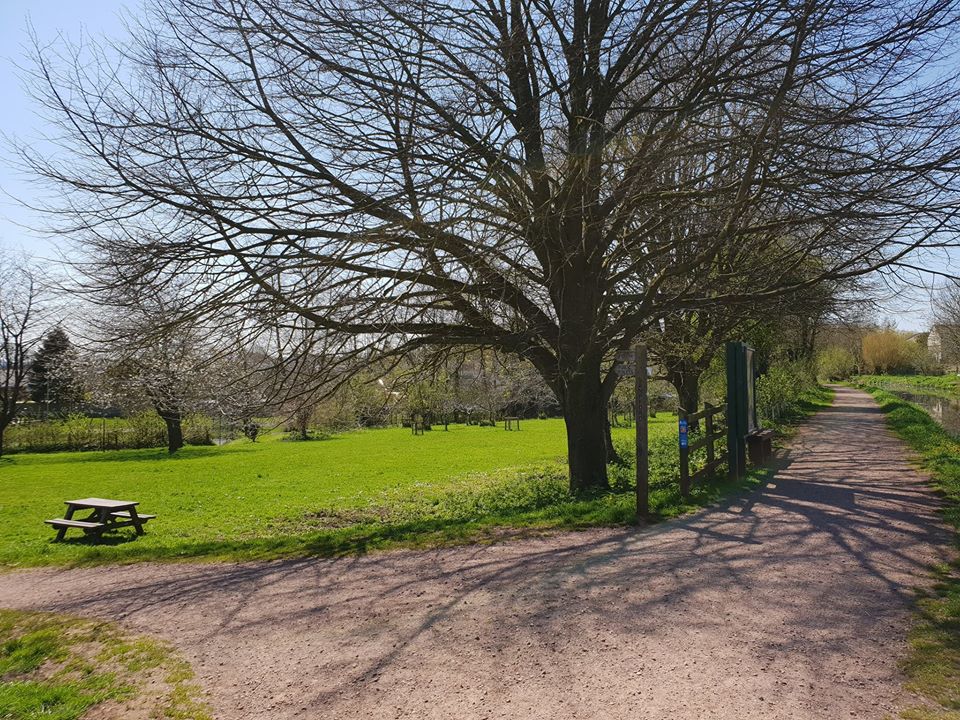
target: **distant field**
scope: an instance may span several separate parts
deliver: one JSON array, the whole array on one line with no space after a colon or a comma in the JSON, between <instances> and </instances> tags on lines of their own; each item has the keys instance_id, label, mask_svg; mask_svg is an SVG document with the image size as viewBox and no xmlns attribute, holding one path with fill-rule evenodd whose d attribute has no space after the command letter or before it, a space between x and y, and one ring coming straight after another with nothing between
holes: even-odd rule
<instances>
[{"instance_id":1,"label":"distant field","mask_svg":"<svg viewBox=\"0 0 960 720\"><path fill-rule=\"evenodd\" d=\"M561 420L524 420L521 432L455 425L416 436L401 428L358 431L319 441L295 442L272 436L254 444L243 440L221 447L188 447L171 457L161 450L12 455L0 461L0 565L13 566L193 557L267 557L288 554L338 554L397 544L432 544L481 538L501 527L568 527L629 521L632 516L632 494L624 483L633 473L627 468L613 473L621 491L588 500L574 500L565 493L565 431ZM147 526L147 535L132 541L132 532L124 531L95 544L71 530L66 543L50 543L53 532L42 520L63 515L63 500L91 496L138 500L143 511L160 516ZM675 417L663 413L651 426L654 478L662 477L662 489L654 493L653 507L668 515L682 508L675 489ZM633 429L615 429L615 437L628 446L633 443Z\"/></svg>"}]
</instances>

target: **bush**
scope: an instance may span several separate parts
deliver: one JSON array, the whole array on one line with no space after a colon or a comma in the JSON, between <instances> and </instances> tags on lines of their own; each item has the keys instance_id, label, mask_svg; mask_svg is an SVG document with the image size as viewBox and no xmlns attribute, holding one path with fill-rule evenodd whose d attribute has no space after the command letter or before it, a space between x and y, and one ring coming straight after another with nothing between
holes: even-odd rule
<instances>
[{"instance_id":1,"label":"bush","mask_svg":"<svg viewBox=\"0 0 960 720\"><path fill-rule=\"evenodd\" d=\"M126 420L126 430L123 434L122 439L118 438L117 443L118 448L137 448L160 447L166 445L166 431L164 421L154 412L143 412L129 416Z\"/></svg>"},{"instance_id":2,"label":"bush","mask_svg":"<svg viewBox=\"0 0 960 720\"><path fill-rule=\"evenodd\" d=\"M210 445L214 444L212 439L213 431L213 421L210 417L200 414L191 414L183 419L183 432L185 443L192 445Z\"/></svg>"},{"instance_id":3,"label":"bush","mask_svg":"<svg viewBox=\"0 0 960 720\"><path fill-rule=\"evenodd\" d=\"M926 349L904 334L891 329L886 329L864 335L862 343L862 350L865 372L869 374L906 374L919 372L930 368L931 362Z\"/></svg>"},{"instance_id":4,"label":"bush","mask_svg":"<svg viewBox=\"0 0 960 720\"><path fill-rule=\"evenodd\" d=\"M756 396L755 401L759 422L776 422L796 415L799 411L805 396L817 387L816 373L812 362L804 361L776 362L756 381Z\"/></svg>"},{"instance_id":5,"label":"bush","mask_svg":"<svg viewBox=\"0 0 960 720\"><path fill-rule=\"evenodd\" d=\"M816 363L818 376L827 380L846 380L856 373L857 365L856 359L850 351L844 348L834 346L821 351L817 356Z\"/></svg>"}]
</instances>

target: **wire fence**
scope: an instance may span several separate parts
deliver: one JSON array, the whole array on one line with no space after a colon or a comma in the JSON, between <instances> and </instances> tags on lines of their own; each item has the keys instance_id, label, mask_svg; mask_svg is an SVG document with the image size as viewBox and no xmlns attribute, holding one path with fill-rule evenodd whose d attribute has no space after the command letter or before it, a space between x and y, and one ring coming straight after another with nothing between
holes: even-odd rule
<instances>
[{"instance_id":1,"label":"wire fence","mask_svg":"<svg viewBox=\"0 0 960 720\"><path fill-rule=\"evenodd\" d=\"M4 437L4 452L29 452L33 453L158 448L167 446L167 434L165 424L159 417L144 414L123 418L98 418L77 415L58 420L22 419L8 428ZM209 417L190 415L181 422L185 443L195 445L212 445L219 439L215 423ZM231 436L235 436L232 427L224 428Z\"/></svg>"}]
</instances>

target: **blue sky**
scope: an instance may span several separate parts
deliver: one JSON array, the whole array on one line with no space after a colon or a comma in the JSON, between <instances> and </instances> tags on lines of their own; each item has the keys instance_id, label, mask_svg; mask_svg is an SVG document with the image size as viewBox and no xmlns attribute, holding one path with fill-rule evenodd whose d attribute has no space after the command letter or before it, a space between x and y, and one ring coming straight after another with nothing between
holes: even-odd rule
<instances>
[{"instance_id":1,"label":"blue sky","mask_svg":"<svg viewBox=\"0 0 960 720\"><path fill-rule=\"evenodd\" d=\"M135 8L140 5L138 0L0 0L0 122L0 131L6 136L15 136L23 140L31 140L42 134L34 103L22 86L16 66L27 64L28 22L32 24L41 42L54 41L60 33L73 40L79 40L82 34L116 36L123 34L122 13L126 7ZM9 149L5 141L0 148L0 244L7 247L22 248L33 255L44 257L53 256L57 243L40 237L19 226L38 226L39 222L33 213L19 206L10 196L28 201L37 192L12 166Z\"/></svg>"},{"instance_id":2,"label":"blue sky","mask_svg":"<svg viewBox=\"0 0 960 720\"><path fill-rule=\"evenodd\" d=\"M32 24L41 43L53 42L60 34L77 41L83 35L120 37L124 34L123 15L127 10L136 11L142 0L0 0L0 130L1 134L31 141L43 134L42 124L36 114L34 103L22 86L16 67L27 63L28 23ZM13 169L8 144L0 142L0 246L22 248L32 255L42 258L53 258L65 243L40 236L26 228L42 226L42 222L33 212L21 206L9 196L29 202L38 191ZM903 289L889 294L883 303L885 315L903 329L918 330L926 328L929 308L925 293ZM942 265L943 257L934 263Z\"/></svg>"}]
</instances>

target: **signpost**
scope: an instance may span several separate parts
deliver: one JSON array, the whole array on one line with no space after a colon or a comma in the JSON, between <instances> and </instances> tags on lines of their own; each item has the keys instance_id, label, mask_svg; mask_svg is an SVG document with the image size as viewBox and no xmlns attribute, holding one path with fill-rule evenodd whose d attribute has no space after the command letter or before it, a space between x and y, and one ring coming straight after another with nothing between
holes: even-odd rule
<instances>
[{"instance_id":1,"label":"signpost","mask_svg":"<svg viewBox=\"0 0 960 720\"><path fill-rule=\"evenodd\" d=\"M755 381L753 366L753 349L740 342L729 342L726 347L727 403L728 447L728 475L731 480L741 479L746 473L746 436L757 427L756 417L754 385Z\"/></svg>"},{"instance_id":2,"label":"signpost","mask_svg":"<svg viewBox=\"0 0 960 720\"><path fill-rule=\"evenodd\" d=\"M686 498L690 491L689 462L689 437L688 433L689 423L684 412L679 419L678 425L679 435L680 473L680 488L682 496Z\"/></svg>"}]
</instances>

